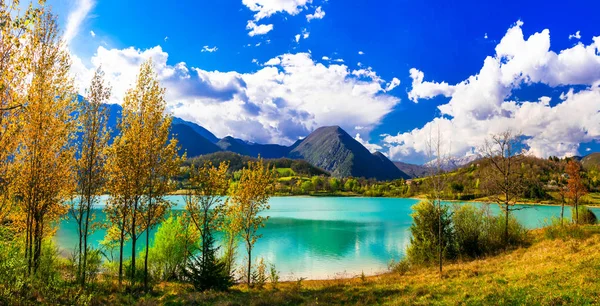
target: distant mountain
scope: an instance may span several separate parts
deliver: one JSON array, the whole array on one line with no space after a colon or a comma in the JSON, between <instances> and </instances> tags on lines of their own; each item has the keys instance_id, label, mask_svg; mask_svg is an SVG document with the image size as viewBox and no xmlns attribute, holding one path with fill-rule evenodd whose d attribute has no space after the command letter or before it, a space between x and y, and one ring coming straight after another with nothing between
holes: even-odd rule
<instances>
[{"instance_id":1,"label":"distant mountain","mask_svg":"<svg viewBox=\"0 0 600 306\"><path fill-rule=\"evenodd\" d=\"M389 180L401 178L408 178L409 176L401 171L396 167L382 154L371 154L367 149L338 126L330 126L328 127L320 127L305 138L290 152L289 157L303 159L315 166L330 172L333 176L340 177L346 177L351 176L356 177L375 178L379 180Z\"/></svg>"},{"instance_id":2,"label":"distant mountain","mask_svg":"<svg viewBox=\"0 0 600 306\"><path fill-rule=\"evenodd\" d=\"M217 144L223 151L227 151L237 153L243 155L254 157L259 157L271 159L274 158L282 158L287 156L291 149L288 147L276 144L260 144L247 142L240 139L238 139L228 136L217 142Z\"/></svg>"},{"instance_id":3,"label":"distant mountain","mask_svg":"<svg viewBox=\"0 0 600 306\"><path fill-rule=\"evenodd\" d=\"M240 154L241 155L251 156L251 153L247 145L242 140L236 139L230 136L227 136L218 141L216 144L222 151L227 151Z\"/></svg>"},{"instance_id":4,"label":"distant mountain","mask_svg":"<svg viewBox=\"0 0 600 306\"><path fill-rule=\"evenodd\" d=\"M399 169L410 176L412 178L414 178L423 177L427 175L429 170L426 166L420 165L411 164L398 161L393 161L394 165Z\"/></svg>"},{"instance_id":5,"label":"distant mountain","mask_svg":"<svg viewBox=\"0 0 600 306\"><path fill-rule=\"evenodd\" d=\"M197 133L208 140L213 143L217 143L219 140L215 135L203 127L195 123L187 121L177 117L173 117L172 125L173 124L182 124L186 125L190 127Z\"/></svg>"},{"instance_id":6,"label":"distant mountain","mask_svg":"<svg viewBox=\"0 0 600 306\"><path fill-rule=\"evenodd\" d=\"M474 154L470 155L469 155L461 157L452 157L443 162L442 167L443 170L447 171L451 171L469 164L481 158L481 156ZM424 164L423 166L427 167L431 166L435 166L436 161L434 160Z\"/></svg>"},{"instance_id":7,"label":"distant mountain","mask_svg":"<svg viewBox=\"0 0 600 306\"><path fill-rule=\"evenodd\" d=\"M188 157L192 157L217 152L221 150L218 146L202 136L196 132L193 128L186 124L171 124L171 133L178 141L179 147L180 145L179 154L182 155L185 151Z\"/></svg>"},{"instance_id":8,"label":"distant mountain","mask_svg":"<svg viewBox=\"0 0 600 306\"><path fill-rule=\"evenodd\" d=\"M600 152L596 152L588 155L582 158L580 161L582 165L586 170L590 169L594 167L600 167Z\"/></svg>"}]
</instances>

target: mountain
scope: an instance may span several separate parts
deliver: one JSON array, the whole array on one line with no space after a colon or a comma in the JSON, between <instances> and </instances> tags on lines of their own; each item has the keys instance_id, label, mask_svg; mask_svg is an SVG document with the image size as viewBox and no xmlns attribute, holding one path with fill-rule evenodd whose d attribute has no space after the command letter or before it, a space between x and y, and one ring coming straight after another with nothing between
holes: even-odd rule
<instances>
[{"instance_id":1,"label":"mountain","mask_svg":"<svg viewBox=\"0 0 600 306\"><path fill-rule=\"evenodd\" d=\"M177 117L173 117L172 125L173 124L182 124L186 125L190 127L197 133L208 140L213 143L217 143L219 140L216 136L209 131L203 127L195 123L187 121Z\"/></svg>"},{"instance_id":2,"label":"mountain","mask_svg":"<svg viewBox=\"0 0 600 306\"><path fill-rule=\"evenodd\" d=\"M184 124L171 124L171 135L178 140L179 150L179 154L186 152L188 157L192 157L217 152L221 150L218 146L196 132L193 128L188 125Z\"/></svg>"},{"instance_id":3,"label":"mountain","mask_svg":"<svg viewBox=\"0 0 600 306\"><path fill-rule=\"evenodd\" d=\"M426 166L420 165L411 164L398 161L393 161L394 165L399 169L410 176L412 178L414 178L423 177L427 175L429 170Z\"/></svg>"},{"instance_id":4,"label":"mountain","mask_svg":"<svg viewBox=\"0 0 600 306\"><path fill-rule=\"evenodd\" d=\"M453 157L449 158L445 161L442 163L441 168L446 171L451 171L469 164L481 158L481 156L474 154L470 155L468 155L461 157ZM428 167L431 166L435 166L436 161L432 159L432 161L426 163L422 166Z\"/></svg>"},{"instance_id":5,"label":"mountain","mask_svg":"<svg viewBox=\"0 0 600 306\"><path fill-rule=\"evenodd\" d=\"M357 177L374 178L380 180L389 180L401 178L409 178L409 176L401 171L381 153L371 154L367 149L338 126L330 126L326 127L320 127L300 142L288 155L292 158L303 159L315 166L330 172L333 176L340 177Z\"/></svg>"},{"instance_id":6,"label":"mountain","mask_svg":"<svg viewBox=\"0 0 600 306\"><path fill-rule=\"evenodd\" d=\"M587 170L588 170L594 167L600 167L600 152L596 152L588 155L582 158L580 161L583 167Z\"/></svg>"},{"instance_id":7,"label":"mountain","mask_svg":"<svg viewBox=\"0 0 600 306\"><path fill-rule=\"evenodd\" d=\"M251 156L251 153L246 143L245 144L242 140L236 139L230 136L226 136L217 142L216 145L222 150L240 154L241 155Z\"/></svg>"},{"instance_id":8,"label":"mountain","mask_svg":"<svg viewBox=\"0 0 600 306\"><path fill-rule=\"evenodd\" d=\"M237 153L243 155L254 157L260 157L269 159L286 157L290 151L290 147L274 144L260 144L247 142L243 140L234 138L230 136L227 136L216 143L223 151L227 151Z\"/></svg>"}]
</instances>

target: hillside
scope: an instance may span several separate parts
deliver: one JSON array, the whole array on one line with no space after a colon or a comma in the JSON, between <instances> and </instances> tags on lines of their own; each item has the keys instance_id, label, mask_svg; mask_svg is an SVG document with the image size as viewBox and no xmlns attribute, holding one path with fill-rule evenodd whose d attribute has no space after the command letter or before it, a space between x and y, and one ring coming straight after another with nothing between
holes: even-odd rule
<instances>
[{"instance_id":1,"label":"hillside","mask_svg":"<svg viewBox=\"0 0 600 306\"><path fill-rule=\"evenodd\" d=\"M334 177L357 177L374 178L380 180L390 180L410 177L397 168L383 155L373 155L367 149L338 126L320 127L303 140L290 152L289 157L303 159L307 161L313 165L331 172Z\"/></svg>"},{"instance_id":2,"label":"hillside","mask_svg":"<svg viewBox=\"0 0 600 306\"><path fill-rule=\"evenodd\" d=\"M424 166L420 165L411 164L398 161L393 161L394 165L399 169L408 175L412 178L417 178L425 176L428 174L428 168Z\"/></svg>"},{"instance_id":3,"label":"hillside","mask_svg":"<svg viewBox=\"0 0 600 306\"><path fill-rule=\"evenodd\" d=\"M582 158L580 161L583 167L587 170L591 169L595 167L600 169L600 152L596 152L588 155Z\"/></svg>"},{"instance_id":4,"label":"hillside","mask_svg":"<svg viewBox=\"0 0 600 306\"><path fill-rule=\"evenodd\" d=\"M227 151L253 157L274 158L281 158L287 156L291 148L285 146L274 144L264 144L250 143L243 140L234 138L230 136L227 136L217 142L217 146L219 146L223 151Z\"/></svg>"},{"instance_id":5,"label":"hillside","mask_svg":"<svg viewBox=\"0 0 600 306\"><path fill-rule=\"evenodd\" d=\"M216 136L205 128L195 123L188 121L182 119L177 117L173 117L172 125L173 124L182 124L190 127L192 130L208 140L213 143L217 143L219 140Z\"/></svg>"},{"instance_id":6,"label":"hillside","mask_svg":"<svg viewBox=\"0 0 600 306\"><path fill-rule=\"evenodd\" d=\"M178 140L179 146L179 154L182 155L185 151L187 154L187 156L191 157L200 155L204 154L208 154L220 151L220 148L216 145L200 135L193 128L188 125L182 124L172 124L171 129L171 134Z\"/></svg>"}]
</instances>

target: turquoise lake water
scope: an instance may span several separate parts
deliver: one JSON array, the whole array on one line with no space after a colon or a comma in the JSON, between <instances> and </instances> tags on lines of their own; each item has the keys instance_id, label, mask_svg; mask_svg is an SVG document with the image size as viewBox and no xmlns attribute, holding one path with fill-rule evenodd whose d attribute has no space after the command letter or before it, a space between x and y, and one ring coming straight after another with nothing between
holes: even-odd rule
<instances>
[{"instance_id":1,"label":"turquoise lake water","mask_svg":"<svg viewBox=\"0 0 600 306\"><path fill-rule=\"evenodd\" d=\"M354 276L362 273L373 274L385 271L390 260L402 258L410 240L411 208L419 200L411 199L387 198L309 197L275 197L270 200L271 209L263 214L270 216L265 228L261 229L263 237L256 242L253 258L263 257L268 263L274 263L281 274L282 279L295 279L299 277L317 279ZM560 215L560 206L525 206L524 209L514 212L515 216L528 228L541 227L545 219ZM68 219L61 222L55 240L65 253L74 249L78 240L75 223ZM169 200L176 204L173 210L183 210L183 196L169 196ZM104 237L105 231L99 230L92 235L90 241L95 246ZM101 203L96 211L98 220L104 220ZM501 211L497 205L489 204L491 211L495 213ZM565 217L570 218L570 208L565 207ZM140 241L139 250L143 249L144 242ZM241 247L240 258L245 253Z\"/></svg>"}]
</instances>

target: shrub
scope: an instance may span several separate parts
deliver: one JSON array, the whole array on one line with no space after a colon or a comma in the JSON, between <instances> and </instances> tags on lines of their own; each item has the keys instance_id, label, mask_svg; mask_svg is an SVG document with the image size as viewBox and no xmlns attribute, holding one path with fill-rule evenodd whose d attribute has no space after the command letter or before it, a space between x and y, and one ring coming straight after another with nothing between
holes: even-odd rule
<instances>
[{"instance_id":1,"label":"shrub","mask_svg":"<svg viewBox=\"0 0 600 306\"><path fill-rule=\"evenodd\" d=\"M455 204L453 210L452 220L455 232L457 247L459 255L472 258L487 254L498 252L506 247L504 239L505 215L491 215L488 205L477 208L469 204ZM527 241L527 229L519 223L514 216L509 215L509 219L508 230L509 234L508 245L521 245Z\"/></svg>"},{"instance_id":2,"label":"shrub","mask_svg":"<svg viewBox=\"0 0 600 306\"><path fill-rule=\"evenodd\" d=\"M274 264L270 264L270 271L269 279L274 290L275 288L276 290L280 278L279 273L276 269L275 265Z\"/></svg>"},{"instance_id":3,"label":"shrub","mask_svg":"<svg viewBox=\"0 0 600 306\"><path fill-rule=\"evenodd\" d=\"M265 284L267 280L266 269L266 265L264 262L263 258L259 258L255 271L252 272L252 282L251 282L254 287L258 289L263 289Z\"/></svg>"},{"instance_id":4,"label":"shrub","mask_svg":"<svg viewBox=\"0 0 600 306\"><path fill-rule=\"evenodd\" d=\"M154 278L162 280L172 280L179 279L187 261L191 255L199 250L199 234L195 227L191 226L188 219L183 215L176 217L172 215L159 225L152 244L149 250L149 254L150 272Z\"/></svg>"},{"instance_id":5,"label":"shrub","mask_svg":"<svg viewBox=\"0 0 600 306\"><path fill-rule=\"evenodd\" d=\"M401 275L403 275L407 273L410 269L410 262L405 259L401 259L403 260L396 261L392 260L388 265L388 269L390 272L397 273Z\"/></svg>"},{"instance_id":6,"label":"shrub","mask_svg":"<svg viewBox=\"0 0 600 306\"><path fill-rule=\"evenodd\" d=\"M572 217L575 222L575 219L577 215L579 220L578 220L577 224L596 224L597 222L597 217L588 207L581 205L577 207L577 213L576 213L575 208L572 208Z\"/></svg>"},{"instance_id":7,"label":"shrub","mask_svg":"<svg viewBox=\"0 0 600 306\"><path fill-rule=\"evenodd\" d=\"M484 251L482 245L484 238L483 223L484 225L484 215L481 209L478 209L471 205L454 204L453 211L452 220L454 224L454 228L456 237L458 251L461 256L465 256L473 258L482 255Z\"/></svg>"},{"instance_id":8,"label":"shrub","mask_svg":"<svg viewBox=\"0 0 600 306\"><path fill-rule=\"evenodd\" d=\"M425 265L437 262L439 253L438 244L440 239L439 235L438 218L441 214L442 239L443 257L447 259L452 259L456 257L456 241L453 229L448 206L442 205L440 211L431 201L421 201L413 207L414 212L412 215L413 219L413 223L410 228L412 236L410 245L407 250L408 258L412 264Z\"/></svg>"}]
</instances>

